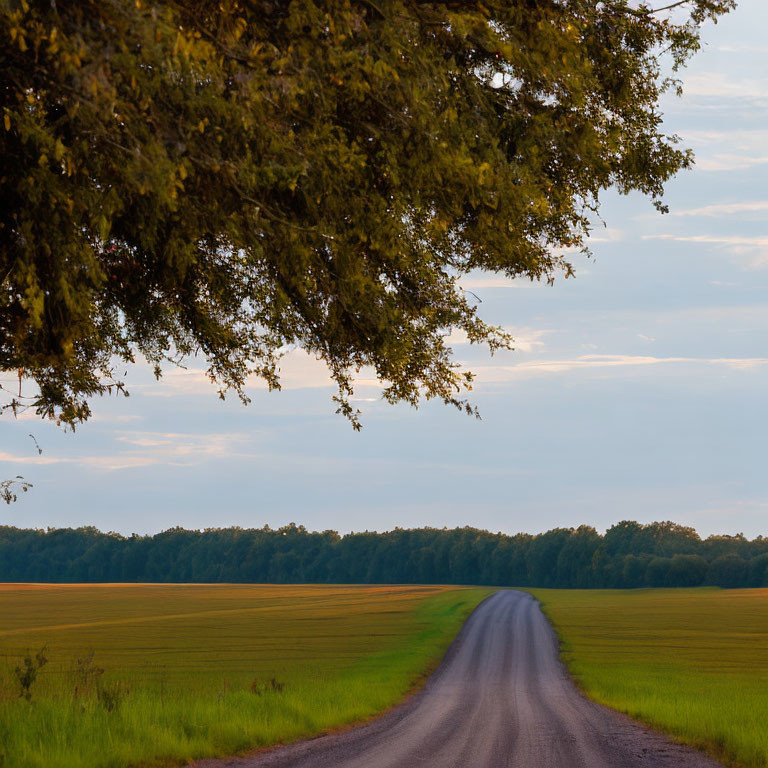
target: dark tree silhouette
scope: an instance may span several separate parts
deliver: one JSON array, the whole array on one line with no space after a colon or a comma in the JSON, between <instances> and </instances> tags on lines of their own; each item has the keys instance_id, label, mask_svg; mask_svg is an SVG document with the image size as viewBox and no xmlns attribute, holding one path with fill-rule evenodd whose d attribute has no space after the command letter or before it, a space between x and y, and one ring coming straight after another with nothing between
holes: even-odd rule
<instances>
[{"instance_id":1,"label":"dark tree silhouette","mask_svg":"<svg viewBox=\"0 0 768 768\"><path fill-rule=\"evenodd\" d=\"M364 532L339 536L335 531L311 532L294 524L278 529L209 529L202 532L174 528L153 536L123 536L98 532L95 528L31 530L0 526L0 581L83 582L250 582L295 583L432 583L559 587L689 587L710 584L726 587L768 586L768 539L760 537L750 541L742 537L711 537L703 541L694 531L665 523L640 524L622 521L601 536L592 527L560 528L537 536L525 534L510 536L471 528L443 529L397 529L383 533ZM681 552L671 550L671 541L678 542Z\"/></svg>"}]
</instances>

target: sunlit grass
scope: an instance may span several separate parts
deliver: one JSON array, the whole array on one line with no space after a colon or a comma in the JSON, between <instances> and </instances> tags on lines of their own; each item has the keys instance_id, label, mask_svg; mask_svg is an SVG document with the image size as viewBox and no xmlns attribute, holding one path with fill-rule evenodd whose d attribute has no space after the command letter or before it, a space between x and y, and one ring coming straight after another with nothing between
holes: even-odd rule
<instances>
[{"instance_id":1,"label":"sunlit grass","mask_svg":"<svg viewBox=\"0 0 768 768\"><path fill-rule=\"evenodd\" d=\"M345 723L362 720L390 707L434 668L471 610L492 590L410 586L404 587L200 585L0 585L0 756L2 768L120 768L134 764L164 765L207 756L224 755L312 735ZM45 645L50 659L31 688L32 701L21 700L14 669L28 649L34 651ZM93 666L106 670L86 684L76 679L77 658L84 659L93 650ZM111 712L98 697L97 688L110 689L119 683L117 702ZM254 680L260 681L260 695L250 691ZM271 689L272 678L284 686L280 692Z\"/></svg>"},{"instance_id":2,"label":"sunlit grass","mask_svg":"<svg viewBox=\"0 0 768 768\"><path fill-rule=\"evenodd\" d=\"M768 763L768 589L673 589L665 590L530 590L542 603L561 640L563 659L588 697L648 723L736 765L764 768Z\"/></svg>"}]
</instances>

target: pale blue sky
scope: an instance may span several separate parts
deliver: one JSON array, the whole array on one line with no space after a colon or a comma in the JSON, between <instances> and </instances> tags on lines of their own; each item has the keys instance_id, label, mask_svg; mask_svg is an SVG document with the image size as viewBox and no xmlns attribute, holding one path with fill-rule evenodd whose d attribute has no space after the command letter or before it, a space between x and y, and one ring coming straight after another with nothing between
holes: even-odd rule
<instances>
[{"instance_id":1,"label":"pale blue sky","mask_svg":"<svg viewBox=\"0 0 768 768\"><path fill-rule=\"evenodd\" d=\"M768 4L761 0L743 0L736 12L705 32L705 47L684 74L686 96L664 100L667 126L697 152L697 167L670 183L666 198L672 214L660 217L644 198L607 195L602 215L608 227L595 230L593 260L576 259L577 277L550 287L478 275L465 282L482 300L484 318L512 329L519 350L492 358L459 342L453 348L479 375L473 398L484 416L479 422L438 404L425 404L419 411L382 404L373 385L358 390L365 429L357 434L335 412L322 370L297 356L285 362L285 391L269 394L256 388L246 409L233 398L223 404L196 370L171 372L159 385L140 367L128 372L130 399L105 398L94 403L95 418L72 435L26 416L18 422L4 417L0 475L23 474L36 486L16 504L0 508L0 522L22 526L95 525L104 530L150 533L172 526L278 526L293 520L312 529L354 530L465 524L513 533L588 523L602 529L621 519L672 519L706 533L768 534L768 472L764 469L768 406L768 136ZM33 432L44 451L40 457L28 433Z\"/></svg>"}]
</instances>

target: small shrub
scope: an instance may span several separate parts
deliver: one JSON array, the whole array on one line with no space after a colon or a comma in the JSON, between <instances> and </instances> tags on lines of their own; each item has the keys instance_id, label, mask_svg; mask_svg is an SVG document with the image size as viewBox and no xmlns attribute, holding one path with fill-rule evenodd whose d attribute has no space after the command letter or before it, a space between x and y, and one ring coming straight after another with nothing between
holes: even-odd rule
<instances>
[{"instance_id":1,"label":"small shrub","mask_svg":"<svg viewBox=\"0 0 768 768\"><path fill-rule=\"evenodd\" d=\"M96 689L98 680L104 672L104 669L97 666L94 662L94 651L92 650L80 657L77 657L72 664L69 671L69 677L73 687L74 698L76 699L81 696L88 696Z\"/></svg>"},{"instance_id":2,"label":"small shrub","mask_svg":"<svg viewBox=\"0 0 768 768\"><path fill-rule=\"evenodd\" d=\"M107 712L114 712L118 711L124 700L130 692L130 688L125 684L117 680L116 682L97 686L97 699Z\"/></svg>"},{"instance_id":3,"label":"small shrub","mask_svg":"<svg viewBox=\"0 0 768 768\"><path fill-rule=\"evenodd\" d=\"M266 681L259 681L258 679L254 679L250 686L250 692L256 695L260 696L266 693L280 693L283 691L285 684L276 680L277 679L273 677Z\"/></svg>"},{"instance_id":4,"label":"small shrub","mask_svg":"<svg viewBox=\"0 0 768 768\"><path fill-rule=\"evenodd\" d=\"M48 662L47 653L47 646L43 646L33 658L29 653L23 658L23 666L16 665L15 672L20 688L19 697L31 702L31 688L36 679L41 668Z\"/></svg>"}]
</instances>

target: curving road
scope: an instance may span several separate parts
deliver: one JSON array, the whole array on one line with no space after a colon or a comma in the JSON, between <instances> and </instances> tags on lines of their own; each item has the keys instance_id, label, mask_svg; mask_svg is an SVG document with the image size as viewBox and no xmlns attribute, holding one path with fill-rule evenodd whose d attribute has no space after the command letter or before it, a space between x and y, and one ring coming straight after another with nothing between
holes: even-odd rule
<instances>
[{"instance_id":1,"label":"curving road","mask_svg":"<svg viewBox=\"0 0 768 768\"><path fill-rule=\"evenodd\" d=\"M681 746L623 716L586 700L580 695L557 658L556 637L535 601L528 594L503 590L486 599L469 618L442 663L423 690L400 707L372 723L342 734L326 736L242 758L200 762L198 768L487 768L716 768L720 765L702 754Z\"/></svg>"}]
</instances>

